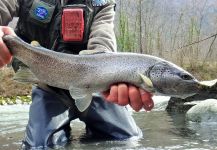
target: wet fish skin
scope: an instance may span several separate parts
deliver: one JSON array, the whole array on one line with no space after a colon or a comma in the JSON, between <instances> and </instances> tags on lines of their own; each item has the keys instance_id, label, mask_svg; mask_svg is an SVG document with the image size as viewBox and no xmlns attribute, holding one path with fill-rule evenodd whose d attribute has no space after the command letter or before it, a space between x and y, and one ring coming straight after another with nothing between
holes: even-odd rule
<instances>
[{"instance_id":1,"label":"wet fish skin","mask_svg":"<svg viewBox=\"0 0 217 150\"><path fill-rule=\"evenodd\" d=\"M15 57L27 65L33 74L34 80L28 82L36 82L36 77L38 82L44 83L51 86L69 90L71 95L80 111L84 111L89 105L91 101L93 93L104 91L108 89L113 84L121 82L132 84L158 95L164 95L176 97L182 97L180 98L191 96L197 93L201 87L201 84L191 74L174 64L163 59L149 55L132 53L118 53L108 52L97 54L92 54L74 55L56 52L47 49L42 47L34 47L15 36L7 35L2 38L14 57ZM29 81L31 78L28 78Z\"/></svg>"}]
</instances>

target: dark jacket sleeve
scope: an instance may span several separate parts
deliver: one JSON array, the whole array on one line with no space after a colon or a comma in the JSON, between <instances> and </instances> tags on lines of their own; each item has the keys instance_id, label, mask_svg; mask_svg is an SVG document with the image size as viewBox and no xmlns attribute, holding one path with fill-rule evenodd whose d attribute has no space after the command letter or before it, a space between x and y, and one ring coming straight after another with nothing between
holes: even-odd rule
<instances>
[{"instance_id":1,"label":"dark jacket sleeve","mask_svg":"<svg viewBox=\"0 0 217 150\"><path fill-rule=\"evenodd\" d=\"M19 8L19 4L18 1L20 0L0 0L0 25L8 25L8 24L13 18L14 17L18 15Z\"/></svg>"},{"instance_id":2,"label":"dark jacket sleeve","mask_svg":"<svg viewBox=\"0 0 217 150\"><path fill-rule=\"evenodd\" d=\"M114 25L115 9L114 11L115 4L116 3L112 2L103 7L96 15L93 20L93 22L91 28L89 40L87 49L89 50L110 51L116 51L117 47L116 43L116 39L114 31Z\"/></svg>"}]
</instances>

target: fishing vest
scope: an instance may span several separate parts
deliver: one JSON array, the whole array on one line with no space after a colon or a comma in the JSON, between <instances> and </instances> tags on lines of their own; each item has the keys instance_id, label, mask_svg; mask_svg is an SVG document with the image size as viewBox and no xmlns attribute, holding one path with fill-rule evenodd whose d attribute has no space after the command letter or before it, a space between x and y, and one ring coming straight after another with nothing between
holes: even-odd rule
<instances>
[{"instance_id":1,"label":"fishing vest","mask_svg":"<svg viewBox=\"0 0 217 150\"><path fill-rule=\"evenodd\" d=\"M51 49L55 51L70 53L74 54L78 54L80 50L86 49L91 26L94 17L97 13L102 7L111 2L108 0L70 0L64 5L60 2L66 0L21 0L19 16L21 16L18 21L17 26L15 30L16 34L20 37L25 41L29 43L34 40L39 41L40 45L46 48ZM68 6L77 7L81 7L84 11L84 35L84 39L80 42L62 42L61 35L61 22L62 8ZM41 5L46 9L42 9L40 5ZM46 15L46 19L41 19ZM34 11L38 8L37 12ZM35 18L40 17L42 18Z\"/></svg>"},{"instance_id":2,"label":"fishing vest","mask_svg":"<svg viewBox=\"0 0 217 150\"><path fill-rule=\"evenodd\" d=\"M58 0L20 0L19 19L17 25L15 29L16 34L22 39L28 43L34 40L39 41L40 45L44 47L55 51L74 54L78 54L82 50L87 49L87 45L88 39L90 33L90 29L94 17L103 7L109 3L114 3L113 0ZM84 9L84 29L83 38L82 42L63 42L61 36L61 28L62 12L63 8L68 6ZM19 66L23 64L15 58L12 64L15 71L19 69ZM68 2L63 5L64 1Z\"/></svg>"}]
</instances>

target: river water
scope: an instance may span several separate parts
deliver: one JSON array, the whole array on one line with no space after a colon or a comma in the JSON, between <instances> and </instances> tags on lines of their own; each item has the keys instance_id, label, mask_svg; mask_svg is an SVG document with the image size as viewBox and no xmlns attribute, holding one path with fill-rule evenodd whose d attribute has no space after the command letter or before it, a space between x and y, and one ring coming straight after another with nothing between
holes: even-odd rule
<instances>
[{"instance_id":1,"label":"river water","mask_svg":"<svg viewBox=\"0 0 217 150\"><path fill-rule=\"evenodd\" d=\"M213 122L204 123L200 123L186 122L184 113L169 113L163 110L166 104L164 100L161 105L157 104L154 110L150 112L146 112L142 111L137 113L134 112L132 113L138 125L143 131L144 137L140 139L134 139L123 141L98 141L87 139L83 136L85 132L85 127L83 123L77 120L73 121L71 125L73 129L73 138L71 144L59 149L63 150L67 150L71 149L76 150L88 149L93 150L93 149L106 150L123 150L127 149L130 150L132 149L145 150L208 150L217 149L217 123ZM21 142L24 136L25 127L27 123L28 119L28 115L29 105L15 105L11 106L0 106L0 150L15 150L20 148Z\"/></svg>"}]
</instances>

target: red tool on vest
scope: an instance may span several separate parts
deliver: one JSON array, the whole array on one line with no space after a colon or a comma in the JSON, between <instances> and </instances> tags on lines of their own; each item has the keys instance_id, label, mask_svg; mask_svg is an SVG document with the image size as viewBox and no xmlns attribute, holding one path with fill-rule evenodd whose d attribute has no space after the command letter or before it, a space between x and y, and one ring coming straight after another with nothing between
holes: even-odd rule
<instances>
[{"instance_id":1,"label":"red tool on vest","mask_svg":"<svg viewBox=\"0 0 217 150\"><path fill-rule=\"evenodd\" d=\"M84 23L84 10L81 8L72 8L68 7L70 8L64 8L62 14L62 23L61 21L62 29L62 38L64 42L81 42L83 41L84 33L84 28L85 30Z\"/></svg>"}]
</instances>

